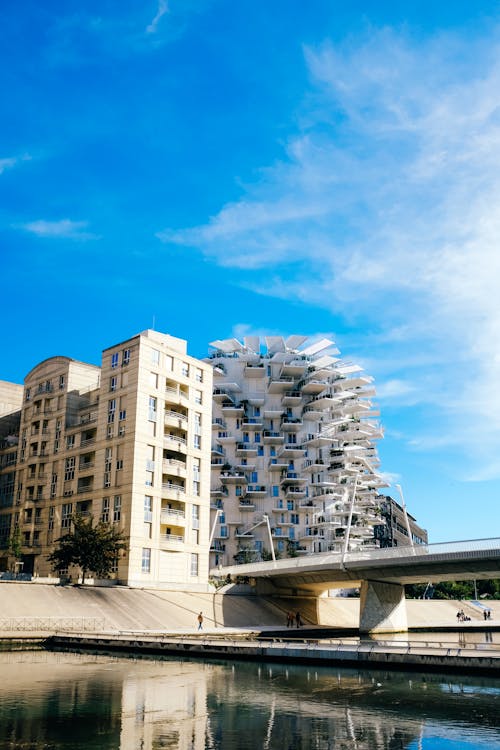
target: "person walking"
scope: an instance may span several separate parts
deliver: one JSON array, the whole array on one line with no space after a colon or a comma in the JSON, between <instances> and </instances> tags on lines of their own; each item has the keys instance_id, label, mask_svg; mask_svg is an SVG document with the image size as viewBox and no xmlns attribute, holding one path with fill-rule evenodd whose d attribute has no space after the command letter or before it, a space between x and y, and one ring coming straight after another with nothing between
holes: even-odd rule
<instances>
[{"instance_id":1,"label":"person walking","mask_svg":"<svg viewBox=\"0 0 500 750\"><path fill-rule=\"evenodd\" d=\"M297 611L296 614L295 618L296 622L296 627L299 628L300 628L302 624L300 611ZM292 621L292 625L293 627L293 623Z\"/></svg>"},{"instance_id":2,"label":"person walking","mask_svg":"<svg viewBox=\"0 0 500 750\"><path fill-rule=\"evenodd\" d=\"M202 612L200 612L197 618L198 622L198 630L202 630L203 626L203 616Z\"/></svg>"}]
</instances>

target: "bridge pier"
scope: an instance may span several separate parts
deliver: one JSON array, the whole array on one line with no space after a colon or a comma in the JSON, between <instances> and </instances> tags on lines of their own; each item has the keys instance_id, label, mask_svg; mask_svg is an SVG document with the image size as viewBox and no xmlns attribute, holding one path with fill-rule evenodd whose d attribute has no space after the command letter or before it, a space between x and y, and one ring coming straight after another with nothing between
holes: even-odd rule
<instances>
[{"instance_id":1,"label":"bridge pier","mask_svg":"<svg viewBox=\"0 0 500 750\"><path fill-rule=\"evenodd\" d=\"M404 632L408 630L406 604L404 586L400 584L369 580L362 580L360 591L360 633L377 633Z\"/></svg>"}]
</instances>

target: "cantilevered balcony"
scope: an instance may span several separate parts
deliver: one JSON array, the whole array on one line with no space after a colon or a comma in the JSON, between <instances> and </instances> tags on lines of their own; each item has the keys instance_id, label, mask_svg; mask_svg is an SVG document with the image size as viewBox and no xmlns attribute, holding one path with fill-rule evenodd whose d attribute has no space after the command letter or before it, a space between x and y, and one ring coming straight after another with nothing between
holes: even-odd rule
<instances>
[{"instance_id":1,"label":"cantilevered balcony","mask_svg":"<svg viewBox=\"0 0 500 750\"><path fill-rule=\"evenodd\" d=\"M228 417L238 417L244 415L244 406L239 403L235 403L231 401L227 400L221 404L221 408L224 415Z\"/></svg>"},{"instance_id":2,"label":"cantilevered balcony","mask_svg":"<svg viewBox=\"0 0 500 750\"><path fill-rule=\"evenodd\" d=\"M306 487L290 486L286 486L285 493L286 500L298 498L302 498L306 496Z\"/></svg>"},{"instance_id":3,"label":"cantilevered balcony","mask_svg":"<svg viewBox=\"0 0 500 750\"><path fill-rule=\"evenodd\" d=\"M309 458L304 460L302 467L302 472L315 472L325 470L328 464L322 459L317 458L313 458Z\"/></svg>"},{"instance_id":4,"label":"cantilevered balcony","mask_svg":"<svg viewBox=\"0 0 500 750\"><path fill-rule=\"evenodd\" d=\"M258 444L245 442L241 442L236 444L236 450L235 452L236 456L249 456L257 454Z\"/></svg>"},{"instance_id":5,"label":"cantilevered balcony","mask_svg":"<svg viewBox=\"0 0 500 750\"><path fill-rule=\"evenodd\" d=\"M280 419L283 414L283 409L279 406L269 405L263 409L263 416L267 419Z\"/></svg>"},{"instance_id":6,"label":"cantilevered balcony","mask_svg":"<svg viewBox=\"0 0 500 750\"><path fill-rule=\"evenodd\" d=\"M281 477L280 484L283 488L289 485L301 486L306 484L308 480L304 477L301 477L297 472L293 471L288 471Z\"/></svg>"},{"instance_id":7,"label":"cantilevered balcony","mask_svg":"<svg viewBox=\"0 0 500 750\"><path fill-rule=\"evenodd\" d=\"M283 393L281 401L282 405L287 407L290 406L297 406L301 404L302 400L302 394L300 390L288 390Z\"/></svg>"},{"instance_id":8,"label":"cantilevered balcony","mask_svg":"<svg viewBox=\"0 0 500 750\"><path fill-rule=\"evenodd\" d=\"M239 506L240 511L248 512L249 511L254 511L255 509L255 504L248 498L242 498L239 502Z\"/></svg>"},{"instance_id":9,"label":"cantilevered balcony","mask_svg":"<svg viewBox=\"0 0 500 750\"><path fill-rule=\"evenodd\" d=\"M224 484L247 484L248 480L243 472L232 470L227 471L222 471L220 477L221 482Z\"/></svg>"},{"instance_id":10,"label":"cantilevered balcony","mask_svg":"<svg viewBox=\"0 0 500 750\"><path fill-rule=\"evenodd\" d=\"M287 416L282 419L281 425L281 429L285 432L297 432L303 427L303 423L301 419L294 417Z\"/></svg>"},{"instance_id":11,"label":"cantilevered balcony","mask_svg":"<svg viewBox=\"0 0 500 750\"><path fill-rule=\"evenodd\" d=\"M267 487L263 485L248 485L246 489L246 494L252 496L267 496Z\"/></svg>"},{"instance_id":12,"label":"cantilevered balcony","mask_svg":"<svg viewBox=\"0 0 500 750\"><path fill-rule=\"evenodd\" d=\"M289 462L287 458L284 457L280 458L271 458L268 464L268 471L275 471L279 470L280 471L284 469L288 468Z\"/></svg>"},{"instance_id":13,"label":"cantilevered balcony","mask_svg":"<svg viewBox=\"0 0 500 750\"><path fill-rule=\"evenodd\" d=\"M263 378L266 373L266 369L263 363L251 363L247 362L245 365L244 370L245 377L250 378Z\"/></svg>"},{"instance_id":14,"label":"cantilevered balcony","mask_svg":"<svg viewBox=\"0 0 500 750\"><path fill-rule=\"evenodd\" d=\"M283 363L280 373L280 377L286 377L290 376L296 378L302 377L308 368L309 364L308 360L302 359L296 359L289 362Z\"/></svg>"},{"instance_id":15,"label":"cantilevered balcony","mask_svg":"<svg viewBox=\"0 0 500 750\"><path fill-rule=\"evenodd\" d=\"M229 401L233 404L233 398L227 390L219 387L214 387L212 395L214 401L218 403L223 403Z\"/></svg>"},{"instance_id":16,"label":"cantilevered balcony","mask_svg":"<svg viewBox=\"0 0 500 750\"><path fill-rule=\"evenodd\" d=\"M263 423L261 418L254 417L250 418L245 418L242 420L241 427L244 430L252 431L252 430L256 431L260 431L263 427Z\"/></svg>"},{"instance_id":17,"label":"cantilevered balcony","mask_svg":"<svg viewBox=\"0 0 500 750\"><path fill-rule=\"evenodd\" d=\"M271 377L269 383L268 388L268 392L272 394L282 393L287 390L291 390L295 380L291 377L287 377L279 378Z\"/></svg>"},{"instance_id":18,"label":"cantilevered balcony","mask_svg":"<svg viewBox=\"0 0 500 750\"><path fill-rule=\"evenodd\" d=\"M285 438L282 433L276 431L264 430L263 435L263 442L266 444L280 444L284 442Z\"/></svg>"},{"instance_id":19,"label":"cantilevered balcony","mask_svg":"<svg viewBox=\"0 0 500 750\"><path fill-rule=\"evenodd\" d=\"M304 448L298 444L290 443L282 446L279 452L278 457L283 458L294 458L303 457L305 453Z\"/></svg>"},{"instance_id":20,"label":"cantilevered balcony","mask_svg":"<svg viewBox=\"0 0 500 750\"><path fill-rule=\"evenodd\" d=\"M317 395L326 389L328 384L326 380L321 380L312 378L303 384L301 389L303 394L310 395Z\"/></svg>"},{"instance_id":21,"label":"cantilevered balcony","mask_svg":"<svg viewBox=\"0 0 500 750\"><path fill-rule=\"evenodd\" d=\"M187 441L185 437L171 433L167 433L169 434L164 434L163 439L164 447L174 451L177 451L183 453L187 453Z\"/></svg>"}]
</instances>

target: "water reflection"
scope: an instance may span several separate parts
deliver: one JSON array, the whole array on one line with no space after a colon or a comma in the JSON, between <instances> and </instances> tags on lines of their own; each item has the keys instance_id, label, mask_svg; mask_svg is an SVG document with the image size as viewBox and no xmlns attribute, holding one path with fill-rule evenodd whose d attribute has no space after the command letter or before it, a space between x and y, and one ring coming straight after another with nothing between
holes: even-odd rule
<instances>
[{"instance_id":1,"label":"water reflection","mask_svg":"<svg viewBox=\"0 0 500 750\"><path fill-rule=\"evenodd\" d=\"M438 740L447 738L448 749L500 748L500 680L388 672L374 672L246 663L220 663L148 658L136 659L97 655L38 652L0 653L0 750L15 748L48 749L155 750L163 747L179 750L275 750L386 750L435 748Z\"/></svg>"}]
</instances>

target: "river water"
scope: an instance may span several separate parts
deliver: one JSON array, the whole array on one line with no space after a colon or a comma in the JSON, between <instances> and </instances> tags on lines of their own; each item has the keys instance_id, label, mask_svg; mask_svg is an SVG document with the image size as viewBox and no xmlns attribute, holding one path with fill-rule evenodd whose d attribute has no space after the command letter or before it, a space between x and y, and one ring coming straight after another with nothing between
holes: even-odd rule
<instances>
[{"instance_id":1,"label":"river water","mask_svg":"<svg viewBox=\"0 0 500 750\"><path fill-rule=\"evenodd\" d=\"M401 750L500 750L500 679L432 674L358 670L258 663L181 660L165 657L134 657L39 651L0 651L0 750L175 750Z\"/></svg>"}]
</instances>

